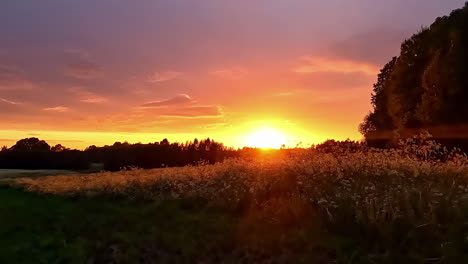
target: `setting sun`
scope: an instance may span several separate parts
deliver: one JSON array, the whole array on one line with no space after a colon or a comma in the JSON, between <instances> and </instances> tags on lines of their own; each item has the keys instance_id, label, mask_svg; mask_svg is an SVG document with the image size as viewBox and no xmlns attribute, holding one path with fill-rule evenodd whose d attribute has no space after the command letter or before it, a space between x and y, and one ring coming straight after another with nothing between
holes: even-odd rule
<instances>
[{"instance_id":1,"label":"setting sun","mask_svg":"<svg viewBox=\"0 0 468 264\"><path fill-rule=\"evenodd\" d=\"M254 133L250 135L247 139L246 145L250 147L261 148L270 148L277 149L281 148L282 145L286 144L286 138L283 134L276 130L272 129L263 129L261 130L255 131Z\"/></svg>"},{"instance_id":2,"label":"setting sun","mask_svg":"<svg viewBox=\"0 0 468 264\"><path fill-rule=\"evenodd\" d=\"M155 263L421 263L468 263L468 65L468 0L359 0L167 1L89 0L69 1L47 0L0 0L0 225L0 250L0 263Z\"/></svg>"}]
</instances>

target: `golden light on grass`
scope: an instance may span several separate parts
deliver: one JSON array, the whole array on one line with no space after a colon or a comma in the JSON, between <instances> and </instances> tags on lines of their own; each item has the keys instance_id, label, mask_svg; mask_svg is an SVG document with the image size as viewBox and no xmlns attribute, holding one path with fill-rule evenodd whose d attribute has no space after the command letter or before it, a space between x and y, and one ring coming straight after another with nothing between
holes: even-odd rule
<instances>
[{"instance_id":1,"label":"golden light on grass","mask_svg":"<svg viewBox=\"0 0 468 264\"><path fill-rule=\"evenodd\" d=\"M286 137L282 133L277 130L269 128L266 128L255 131L249 136L247 138L246 146L250 147L270 149L277 149L281 148L281 146L286 144Z\"/></svg>"}]
</instances>

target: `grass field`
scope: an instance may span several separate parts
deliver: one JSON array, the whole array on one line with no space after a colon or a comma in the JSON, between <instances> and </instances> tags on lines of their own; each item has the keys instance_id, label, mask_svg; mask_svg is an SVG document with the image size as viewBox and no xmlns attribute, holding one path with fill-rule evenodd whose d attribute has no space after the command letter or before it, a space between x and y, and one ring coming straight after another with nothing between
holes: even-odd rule
<instances>
[{"instance_id":1,"label":"grass field","mask_svg":"<svg viewBox=\"0 0 468 264\"><path fill-rule=\"evenodd\" d=\"M177 201L166 201L162 203L139 203L122 200L92 199L75 199L33 194L10 188L2 187L0 191L0 211L2 216L0 222L0 263L112 263L117 260L127 263L138 263L141 259L145 263L187 261L196 255L202 258L211 248L218 247L217 240L231 241L225 235L232 224L228 214L211 209L184 209L184 204Z\"/></svg>"},{"instance_id":2,"label":"grass field","mask_svg":"<svg viewBox=\"0 0 468 264\"><path fill-rule=\"evenodd\" d=\"M7 216L0 219L0 263L259 263L468 263L468 160L465 155L448 152L439 146L430 144L422 146L411 145L395 150L353 149L341 148L324 151L299 150L295 152L273 153L266 152L252 159L230 160L220 164L149 170L128 170L115 173L68 175L15 179L13 183L0 189L0 214Z\"/></svg>"}]
</instances>

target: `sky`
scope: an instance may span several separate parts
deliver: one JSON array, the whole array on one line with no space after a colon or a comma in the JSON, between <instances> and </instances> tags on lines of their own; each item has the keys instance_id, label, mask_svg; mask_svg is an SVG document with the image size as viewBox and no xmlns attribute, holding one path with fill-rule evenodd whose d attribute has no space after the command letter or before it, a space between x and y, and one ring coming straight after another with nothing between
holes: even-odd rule
<instances>
[{"instance_id":1,"label":"sky","mask_svg":"<svg viewBox=\"0 0 468 264\"><path fill-rule=\"evenodd\" d=\"M464 0L332 0L322 1L300 0L88 0L73 1L52 0L0 0L0 145L10 146L23 137L38 137L51 143L82 149L90 145L102 145L120 141L148 143L162 140L181 141L209 137L233 147L241 147L252 142L252 135L262 135L259 131L274 131L287 146L306 146L330 139L361 139L358 129L359 124L371 109L370 94L380 68L394 56L398 55L401 42L439 17L463 6Z\"/></svg>"}]
</instances>

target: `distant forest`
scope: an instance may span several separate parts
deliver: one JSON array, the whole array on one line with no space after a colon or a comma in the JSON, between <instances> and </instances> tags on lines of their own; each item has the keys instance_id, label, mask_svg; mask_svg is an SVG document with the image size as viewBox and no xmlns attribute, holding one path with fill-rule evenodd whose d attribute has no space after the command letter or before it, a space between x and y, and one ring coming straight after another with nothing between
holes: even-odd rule
<instances>
[{"instance_id":1,"label":"distant forest","mask_svg":"<svg viewBox=\"0 0 468 264\"><path fill-rule=\"evenodd\" d=\"M36 138L27 138L18 141L15 145L10 148L3 147L0 153L0 168L9 169L56 169L79 170L87 170L93 167L108 171L117 171L129 167L135 167L147 169L164 167L183 166L192 164L207 163L212 164L237 155L235 150L227 148L222 144L209 139L199 140L183 143L170 143L166 138L160 142L145 144L138 143L136 144L123 143L117 142L110 146L105 146L101 147L91 146L82 151L69 149L59 144L51 147L46 141Z\"/></svg>"}]
</instances>

